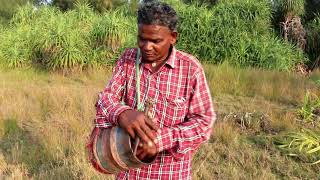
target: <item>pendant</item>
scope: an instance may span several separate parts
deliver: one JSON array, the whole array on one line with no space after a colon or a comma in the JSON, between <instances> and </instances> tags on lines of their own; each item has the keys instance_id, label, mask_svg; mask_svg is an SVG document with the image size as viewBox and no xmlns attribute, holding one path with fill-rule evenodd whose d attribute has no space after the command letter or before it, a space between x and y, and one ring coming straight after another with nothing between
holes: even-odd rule
<instances>
[{"instance_id":1,"label":"pendant","mask_svg":"<svg viewBox=\"0 0 320 180\"><path fill-rule=\"evenodd\" d=\"M153 67L156 67L157 64L154 62L150 65Z\"/></svg>"}]
</instances>

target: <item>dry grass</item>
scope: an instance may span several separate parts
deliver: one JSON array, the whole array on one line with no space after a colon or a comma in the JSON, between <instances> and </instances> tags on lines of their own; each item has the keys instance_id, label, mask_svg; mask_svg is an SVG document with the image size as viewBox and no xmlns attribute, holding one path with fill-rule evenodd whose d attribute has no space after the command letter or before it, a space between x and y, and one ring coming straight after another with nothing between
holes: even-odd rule
<instances>
[{"instance_id":1,"label":"dry grass","mask_svg":"<svg viewBox=\"0 0 320 180\"><path fill-rule=\"evenodd\" d=\"M204 145L194 157L193 179L277 179L281 178L290 179L315 179L319 178L320 167L309 165L283 155L277 150L272 141L273 137L279 134L300 128L302 124L296 121L296 110L301 104L307 90L316 94L320 94L318 82L320 78L320 73L313 73L309 79L292 74L251 69L238 69L224 64L220 66L205 66L209 83L217 106L218 118L212 137L208 143ZM22 71L1 71L0 82L0 178L17 179L102 179L106 177L94 171L87 160L84 147L86 139L93 125L92 121L94 117L94 104L98 92L102 90L110 74L110 70L100 70L65 77L58 74L48 74L44 72L36 72L32 70Z\"/></svg>"}]
</instances>

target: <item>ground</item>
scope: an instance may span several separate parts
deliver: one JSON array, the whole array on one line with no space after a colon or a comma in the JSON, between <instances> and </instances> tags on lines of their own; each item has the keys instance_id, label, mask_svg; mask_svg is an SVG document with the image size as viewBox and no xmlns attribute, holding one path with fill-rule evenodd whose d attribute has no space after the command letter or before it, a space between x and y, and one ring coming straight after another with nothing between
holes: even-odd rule
<instances>
[{"instance_id":1,"label":"ground","mask_svg":"<svg viewBox=\"0 0 320 180\"><path fill-rule=\"evenodd\" d=\"M280 151L275 143L281 135L289 132L296 131L303 127L311 129L315 128L300 120L297 111L302 105L306 91L320 96L320 72L315 72L306 77L291 73L249 69L232 68L227 63L219 66L205 65L205 69L218 117L213 129L213 133L209 142L203 145L194 156L193 167L193 179L319 179L320 165L312 165L300 158L295 158L288 156ZM66 76L59 73L50 73L33 70L1 70L0 83L0 177L19 179L79 179L102 179L106 177L98 173L88 163L84 146L88 135L93 126L94 106L98 92L102 90L110 77L110 67L98 70L91 70Z\"/></svg>"}]
</instances>

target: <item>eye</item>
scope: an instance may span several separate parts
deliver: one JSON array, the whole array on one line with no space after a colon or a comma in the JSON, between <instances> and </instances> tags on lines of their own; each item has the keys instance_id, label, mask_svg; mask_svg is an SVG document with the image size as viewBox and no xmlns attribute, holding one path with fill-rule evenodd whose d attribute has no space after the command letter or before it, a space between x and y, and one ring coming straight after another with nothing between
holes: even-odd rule
<instances>
[{"instance_id":1,"label":"eye","mask_svg":"<svg viewBox=\"0 0 320 180\"><path fill-rule=\"evenodd\" d=\"M159 43L163 40L157 39L159 40L155 40L152 42L156 43Z\"/></svg>"}]
</instances>

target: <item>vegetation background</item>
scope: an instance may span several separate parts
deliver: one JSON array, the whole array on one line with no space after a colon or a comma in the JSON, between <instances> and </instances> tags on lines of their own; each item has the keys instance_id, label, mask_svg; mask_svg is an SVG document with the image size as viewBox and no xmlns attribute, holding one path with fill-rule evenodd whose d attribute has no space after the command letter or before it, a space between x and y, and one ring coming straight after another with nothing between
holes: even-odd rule
<instances>
[{"instance_id":1,"label":"vegetation background","mask_svg":"<svg viewBox=\"0 0 320 180\"><path fill-rule=\"evenodd\" d=\"M194 179L319 179L320 165L320 73L318 69L320 62L320 1L313 0L167 0L177 11L180 17L178 48L193 54L202 61L218 114L218 118L210 141L201 148L194 157L193 175ZM0 0L0 179L104 179L105 177L94 170L88 162L85 150L85 141L93 126L94 106L98 92L102 90L110 77L111 67L124 48L135 46L136 36L136 19L135 14L138 2L133 0L129 1L95 0L82 1L66 0L40 1L14 0L10 1Z\"/></svg>"}]
</instances>

